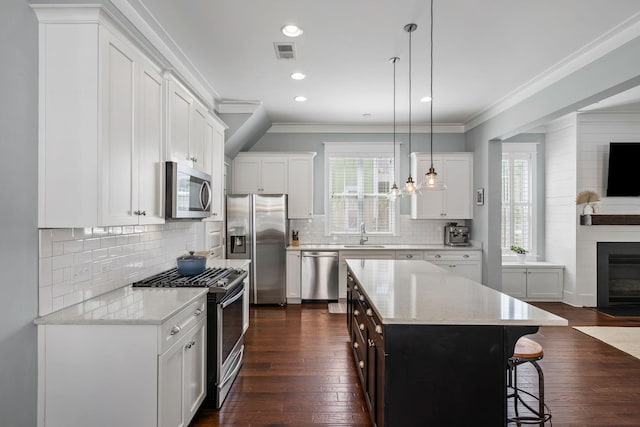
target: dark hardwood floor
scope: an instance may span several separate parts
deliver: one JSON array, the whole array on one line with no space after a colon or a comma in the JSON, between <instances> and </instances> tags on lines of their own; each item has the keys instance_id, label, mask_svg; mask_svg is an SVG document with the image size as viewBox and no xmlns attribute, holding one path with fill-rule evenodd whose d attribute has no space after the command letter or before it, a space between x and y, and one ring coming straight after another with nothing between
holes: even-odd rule
<instances>
[{"instance_id":1,"label":"dark hardwood floor","mask_svg":"<svg viewBox=\"0 0 640 427\"><path fill-rule=\"evenodd\" d=\"M237 426L254 427L333 425L360 427L370 425L348 340L344 315L328 314L327 304L306 304L281 307L251 307L251 327L245 338L246 348L244 364L221 411L202 407L192 422L191 427ZM545 356L541 362L546 382L546 401L552 412L553 426L601 427L606 426L640 426L640 360L570 328L579 325L623 326L640 326L640 318L613 318L589 309L577 308L559 303L535 303L540 307L570 320L569 327L543 327L533 337L544 346ZM527 389L535 386L534 371L523 364L519 373L519 379ZM485 426L479 421L470 422L470 426Z\"/></svg>"}]
</instances>

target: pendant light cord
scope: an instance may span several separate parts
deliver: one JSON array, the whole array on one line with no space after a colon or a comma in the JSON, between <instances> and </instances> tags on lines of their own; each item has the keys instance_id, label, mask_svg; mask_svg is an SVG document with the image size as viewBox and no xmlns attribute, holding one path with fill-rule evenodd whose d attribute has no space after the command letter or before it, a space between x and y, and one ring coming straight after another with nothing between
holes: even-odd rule
<instances>
[{"instance_id":1,"label":"pendant light cord","mask_svg":"<svg viewBox=\"0 0 640 427\"><path fill-rule=\"evenodd\" d=\"M433 5L434 1L431 0L431 9L430 20L431 18L430 35L430 94L431 98L430 109L430 158L431 167L433 170L433 105L434 101L433 90L433 33L434 35L433 24L434 21L433 16Z\"/></svg>"},{"instance_id":2,"label":"pendant light cord","mask_svg":"<svg viewBox=\"0 0 640 427\"><path fill-rule=\"evenodd\" d=\"M411 100L412 88L412 36L411 34L413 30L410 30L409 33L409 80L408 84L409 94L409 131L408 135L409 143L409 155L411 155L411 147L412 117L412 104ZM411 174L408 175L411 176Z\"/></svg>"},{"instance_id":3,"label":"pendant light cord","mask_svg":"<svg viewBox=\"0 0 640 427\"><path fill-rule=\"evenodd\" d=\"M393 157L394 161L393 163L394 185L396 181L395 170L396 172L396 154L395 150L396 142L396 63L399 58L397 57L392 58L393 66Z\"/></svg>"}]
</instances>

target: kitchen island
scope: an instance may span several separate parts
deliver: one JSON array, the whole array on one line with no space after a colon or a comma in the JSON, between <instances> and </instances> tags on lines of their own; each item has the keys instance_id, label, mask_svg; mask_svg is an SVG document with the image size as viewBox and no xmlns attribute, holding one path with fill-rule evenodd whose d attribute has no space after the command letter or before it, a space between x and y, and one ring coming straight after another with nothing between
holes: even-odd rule
<instances>
[{"instance_id":1,"label":"kitchen island","mask_svg":"<svg viewBox=\"0 0 640 427\"><path fill-rule=\"evenodd\" d=\"M376 426L458 426L478 425L497 426L506 425L506 379L507 359L512 354L517 339L524 335L535 333L540 326L565 326L569 323L564 319L424 261L374 260L347 259L347 307L347 323L353 347L353 352L372 420Z\"/></svg>"}]
</instances>

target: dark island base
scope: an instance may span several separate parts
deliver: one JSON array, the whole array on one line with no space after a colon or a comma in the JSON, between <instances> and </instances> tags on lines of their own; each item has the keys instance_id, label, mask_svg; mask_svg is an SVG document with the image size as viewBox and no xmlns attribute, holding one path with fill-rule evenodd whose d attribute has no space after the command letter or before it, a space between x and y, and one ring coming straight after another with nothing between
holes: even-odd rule
<instances>
[{"instance_id":1,"label":"dark island base","mask_svg":"<svg viewBox=\"0 0 640 427\"><path fill-rule=\"evenodd\" d=\"M385 325L385 384L384 423L377 423L389 427L432 426L506 425L506 360L513 352L515 341L521 336L537 332L538 327L472 326L437 326Z\"/></svg>"}]
</instances>

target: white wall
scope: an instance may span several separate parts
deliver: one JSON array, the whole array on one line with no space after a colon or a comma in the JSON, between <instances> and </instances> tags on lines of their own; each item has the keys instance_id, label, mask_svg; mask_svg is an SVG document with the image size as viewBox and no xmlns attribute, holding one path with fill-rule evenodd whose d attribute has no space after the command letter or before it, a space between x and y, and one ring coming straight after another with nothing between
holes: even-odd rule
<instances>
[{"instance_id":1,"label":"white wall","mask_svg":"<svg viewBox=\"0 0 640 427\"><path fill-rule=\"evenodd\" d=\"M37 315L38 245L37 222L37 55L37 25L35 15L25 0L2 0L0 7L0 55L3 65L0 69L0 79L3 83L2 97L0 101L0 141L3 161L0 170L0 269L2 273L0 281L1 296L0 302L0 425L8 427L32 427L36 425L37 381L37 343L36 328L32 321Z\"/></svg>"},{"instance_id":2,"label":"white wall","mask_svg":"<svg viewBox=\"0 0 640 427\"><path fill-rule=\"evenodd\" d=\"M548 126L545 141L545 171L546 175L545 196L545 247L546 261L564 265L564 301L576 304L576 251L575 247L576 237L576 209L575 202L577 183L577 134L576 115L572 114L555 121Z\"/></svg>"},{"instance_id":3,"label":"white wall","mask_svg":"<svg viewBox=\"0 0 640 427\"><path fill-rule=\"evenodd\" d=\"M609 142L627 142L640 141L640 114L622 113L591 113L577 115L577 139L579 167L577 173L577 191L589 189L596 191L601 195L606 194L606 180L608 169L608 150ZM597 306L596 261L597 252L596 247L597 242L640 242L640 226L580 226L578 220L580 208L574 213L576 233L576 259L575 294L568 302L578 305ZM640 214L640 197L627 198L621 197L609 198L603 197L600 203L600 213L625 213ZM630 171L631 178L635 171Z\"/></svg>"}]
</instances>

